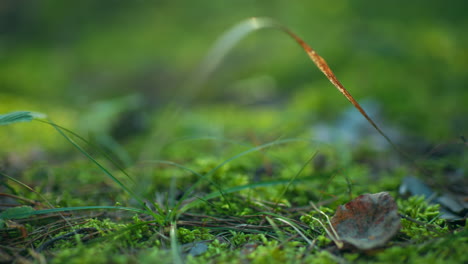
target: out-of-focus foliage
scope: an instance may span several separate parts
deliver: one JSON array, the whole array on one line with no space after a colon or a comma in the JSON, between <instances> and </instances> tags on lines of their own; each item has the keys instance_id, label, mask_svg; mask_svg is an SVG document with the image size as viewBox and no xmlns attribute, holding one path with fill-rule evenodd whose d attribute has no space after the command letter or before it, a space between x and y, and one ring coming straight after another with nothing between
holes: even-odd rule
<instances>
[{"instance_id":1,"label":"out-of-focus foliage","mask_svg":"<svg viewBox=\"0 0 468 264\"><path fill-rule=\"evenodd\" d=\"M455 137L466 132L466 110L467 94L468 42L468 17L464 14L467 4L463 0L442 1L402 1L380 2L359 0L353 1L209 1L146 1L90 0L76 1L44 0L40 1L4 0L0 5L0 103L4 104L6 94L22 97L40 104L55 103L59 105L86 106L90 101L136 93L143 95L151 106L163 104L168 98L185 96L173 93L192 71L215 40L227 29L243 19L253 16L270 16L294 30L326 59L338 77L356 98L372 97L380 101L387 116L416 134L425 133L435 139ZM313 118L317 116L335 117L336 110L341 109L347 104L337 93L293 41L278 32L268 31L254 34L241 43L229 56L206 84L200 96L206 99L241 101L247 97L259 101L275 102L289 98L299 114L306 113ZM3 112L22 109L2 109Z\"/></svg>"}]
</instances>

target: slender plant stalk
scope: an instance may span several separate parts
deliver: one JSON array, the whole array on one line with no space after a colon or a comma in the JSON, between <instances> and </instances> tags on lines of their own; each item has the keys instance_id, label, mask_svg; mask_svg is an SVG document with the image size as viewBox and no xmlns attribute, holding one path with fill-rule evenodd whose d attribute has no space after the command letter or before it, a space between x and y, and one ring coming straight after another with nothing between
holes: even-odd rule
<instances>
[{"instance_id":1,"label":"slender plant stalk","mask_svg":"<svg viewBox=\"0 0 468 264\"><path fill-rule=\"evenodd\" d=\"M384 137L387 142L396 150L402 155L407 156L404 152L400 150L377 124L373 120L361 106L354 98L350 93L341 83L323 58L303 40L290 30L284 26L268 18L256 18L254 17L249 20L253 25L254 28L270 28L277 29L285 33L295 40L303 49L308 55L313 62L317 67L338 90L361 114L377 131L380 135Z\"/></svg>"},{"instance_id":2,"label":"slender plant stalk","mask_svg":"<svg viewBox=\"0 0 468 264\"><path fill-rule=\"evenodd\" d=\"M169 104L168 109L161 116L161 129L153 134L148 143L151 148L143 152L146 156L150 152L157 156L161 148L168 139L173 127L177 121L177 117L180 113L182 108L186 106L198 92L209 77L218 67L224 58L235 46L239 42L251 33L261 29L275 29L285 33L296 41L308 55L313 62L317 67L337 89L361 114L372 126L399 154L412 161L412 158L399 148L374 121L341 83L332 71L325 60L313 49L304 41L288 28L269 18L254 17L243 21L233 27L221 36L215 43L193 75L187 79L187 81L176 94L184 94L183 99L177 99L177 103L173 102Z\"/></svg>"},{"instance_id":3,"label":"slender plant stalk","mask_svg":"<svg viewBox=\"0 0 468 264\"><path fill-rule=\"evenodd\" d=\"M162 216L163 212L160 211L156 213L144 202L142 197L133 191L124 184L118 179L107 169L78 144L74 140L67 136L61 128L51 121L43 122L54 127L56 131L60 133L63 137L77 149L91 161L96 165L110 178L132 197L144 208L146 209L145 213L153 216L161 224L165 223Z\"/></svg>"}]
</instances>

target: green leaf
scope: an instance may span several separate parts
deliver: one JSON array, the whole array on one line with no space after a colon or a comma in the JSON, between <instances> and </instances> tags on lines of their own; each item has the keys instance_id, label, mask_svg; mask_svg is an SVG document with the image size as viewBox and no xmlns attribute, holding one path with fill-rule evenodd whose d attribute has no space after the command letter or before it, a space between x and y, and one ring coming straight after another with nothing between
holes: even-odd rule
<instances>
[{"instance_id":1,"label":"green leaf","mask_svg":"<svg viewBox=\"0 0 468 264\"><path fill-rule=\"evenodd\" d=\"M19 122L27 122L31 121L35 118L41 118L45 117L45 114L32 112L28 111L16 111L18 112L13 112L2 115L0 115L0 125L6 125Z\"/></svg>"}]
</instances>

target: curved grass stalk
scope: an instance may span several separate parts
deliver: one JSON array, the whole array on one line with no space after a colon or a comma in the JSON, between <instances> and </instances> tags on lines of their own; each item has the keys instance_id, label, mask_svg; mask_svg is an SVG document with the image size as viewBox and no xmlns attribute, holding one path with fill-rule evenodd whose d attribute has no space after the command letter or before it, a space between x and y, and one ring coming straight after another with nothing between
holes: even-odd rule
<instances>
[{"instance_id":1,"label":"curved grass stalk","mask_svg":"<svg viewBox=\"0 0 468 264\"><path fill-rule=\"evenodd\" d=\"M195 73L187 81L181 88L180 92L183 92L184 98L177 103L171 103L162 115L162 119L164 123L164 130L159 130L150 138L148 144L153 147L142 152L143 156L151 152L157 155L162 147L162 143L167 140L172 130L167 124L174 124L176 118L183 106L193 98L202 86L219 65L227 54L243 39L251 33L263 29L276 29L286 34L297 42L307 54L316 66L336 88L360 113L385 140L400 154L409 160L413 159L398 147L374 121L341 83L332 71L324 59L304 41L288 28L269 18L252 17L239 23L226 32L218 39L205 57ZM160 141L156 145L156 139Z\"/></svg>"},{"instance_id":2,"label":"curved grass stalk","mask_svg":"<svg viewBox=\"0 0 468 264\"><path fill-rule=\"evenodd\" d=\"M287 240L286 239L285 234L283 232L270 217L266 216L265 218L272 227L276 234L277 234L278 238L278 240L283 241Z\"/></svg>"},{"instance_id":3,"label":"curved grass stalk","mask_svg":"<svg viewBox=\"0 0 468 264\"><path fill-rule=\"evenodd\" d=\"M288 28L269 18L264 18L254 17L241 22L232 28L220 37L201 64L199 72L193 76L196 76L188 83L191 84L188 94L193 94L198 90L200 86L217 67L229 51L241 40L251 33L258 30L267 28L274 29L281 31L293 38L302 48L307 54L316 66L338 90L361 114L388 143L402 155L407 157L407 155L395 145L391 139L387 136L341 83L332 71L324 59L304 41Z\"/></svg>"},{"instance_id":4,"label":"curved grass stalk","mask_svg":"<svg viewBox=\"0 0 468 264\"><path fill-rule=\"evenodd\" d=\"M79 139L85 143L89 146L95 149L101 154L117 168L130 180L134 183L135 183L135 181L126 171L123 167L108 154L99 147L93 144L81 136L74 132L64 127L49 121L38 119L34 119L37 121L48 124L52 126L54 126L54 125L58 128L70 134Z\"/></svg>"},{"instance_id":5,"label":"curved grass stalk","mask_svg":"<svg viewBox=\"0 0 468 264\"><path fill-rule=\"evenodd\" d=\"M144 205L143 199L140 197L126 186L118 179L107 169L100 163L95 159L85 150L77 143L72 139L65 134L62 129L52 122L45 122L48 124L54 127L56 130L58 132L70 143L76 148L84 155L96 165L110 178L116 183L125 191L138 201L141 205Z\"/></svg>"},{"instance_id":6,"label":"curved grass stalk","mask_svg":"<svg viewBox=\"0 0 468 264\"><path fill-rule=\"evenodd\" d=\"M290 226L306 241L309 245L309 246L313 246L315 244L309 239L308 239L306 235L304 233L306 232L303 230L301 230L301 228L296 226L295 224L290 221L280 217L275 218L275 219L284 223Z\"/></svg>"},{"instance_id":7,"label":"curved grass stalk","mask_svg":"<svg viewBox=\"0 0 468 264\"><path fill-rule=\"evenodd\" d=\"M327 215L321 210L312 202L310 202L311 206L318 212L323 215L326 219L329 227L327 228L323 222L319 219L314 217L310 217L319 223L324 229L327 234L330 238L335 243L338 248L343 248L344 244L337 232L331 223L329 216Z\"/></svg>"},{"instance_id":8,"label":"curved grass stalk","mask_svg":"<svg viewBox=\"0 0 468 264\"><path fill-rule=\"evenodd\" d=\"M146 209L145 211L141 210L141 212L151 215L162 224L164 222L162 216L163 212L161 211L158 212L159 214L156 213L144 202L142 197L134 192L113 175L113 174L100 163L95 159L85 150L81 146L68 136L67 136L61 128L54 123L50 121L46 122L42 121L45 123L50 125L54 127L57 132L58 132L70 143L84 155L97 166L110 178L119 186L139 203L142 207Z\"/></svg>"},{"instance_id":9,"label":"curved grass stalk","mask_svg":"<svg viewBox=\"0 0 468 264\"><path fill-rule=\"evenodd\" d=\"M290 186L310 163L315 157L316 157L317 153L316 151L311 157L311 158L307 160L296 174L290 179L288 183L285 187L283 191L277 198L275 203L275 207L278 205L281 199L286 193Z\"/></svg>"},{"instance_id":10,"label":"curved grass stalk","mask_svg":"<svg viewBox=\"0 0 468 264\"><path fill-rule=\"evenodd\" d=\"M309 239L305 234L306 232L296 224L291 221L287 218L278 214L269 212L261 212L260 214L273 216L277 220L282 222L292 227L310 246L314 246L314 242Z\"/></svg>"},{"instance_id":11,"label":"curved grass stalk","mask_svg":"<svg viewBox=\"0 0 468 264\"><path fill-rule=\"evenodd\" d=\"M142 210L134 208L121 207L109 206L105 207L95 206L64 208L55 208L44 210L36 211L32 214L42 214L50 212L71 211L85 209L117 209L128 210L151 215L161 224L165 222L162 216L152 211L150 207L145 203L141 197L126 186L108 170L77 143L64 132L70 133L91 146L91 144L80 136L73 132L56 124L49 120L40 120L48 117L44 114L24 111L8 113L4 115L0 115L0 125L7 125L19 122L28 122L34 120L50 125L71 144L96 165L110 178L139 203L146 210ZM109 157L106 155L109 160L119 167L124 174L131 179L131 177ZM31 188L12 178L7 176L9 178L33 191ZM162 210L158 212L162 215ZM27 214L28 212L23 213Z\"/></svg>"}]
</instances>

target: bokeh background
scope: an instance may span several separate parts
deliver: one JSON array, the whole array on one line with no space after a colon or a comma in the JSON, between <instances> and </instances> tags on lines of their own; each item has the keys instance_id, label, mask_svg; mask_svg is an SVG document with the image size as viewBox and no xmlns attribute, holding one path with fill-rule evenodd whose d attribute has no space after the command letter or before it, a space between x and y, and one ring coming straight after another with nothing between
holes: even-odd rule
<instances>
[{"instance_id":1,"label":"bokeh background","mask_svg":"<svg viewBox=\"0 0 468 264\"><path fill-rule=\"evenodd\" d=\"M197 67L217 38L236 23L253 16L265 16L273 18L293 30L325 58L342 83L359 100L377 102L385 121L395 125L407 135L438 144L459 140L460 136L467 136L468 30L467 3L462 0L436 1L371 1L365 0L343 1L277 1L271 0L244 1L151 1L89 0L73 1L51 0L1 0L0 5L0 109L2 113L19 110L30 110L47 113L60 124L85 131L108 126L113 115L121 115L124 110L145 112L149 120L170 102L184 98L184 91L180 89ZM275 108L284 107L306 127L318 122L335 120L350 105L323 76L294 41L277 31L265 30L252 34L233 49L204 84L200 92L189 101L190 105L229 104L252 111L261 106ZM10 142L19 132L2 135L4 142ZM37 135L23 135L15 140L33 140ZM139 119L129 113L128 120Z\"/></svg>"}]
</instances>

